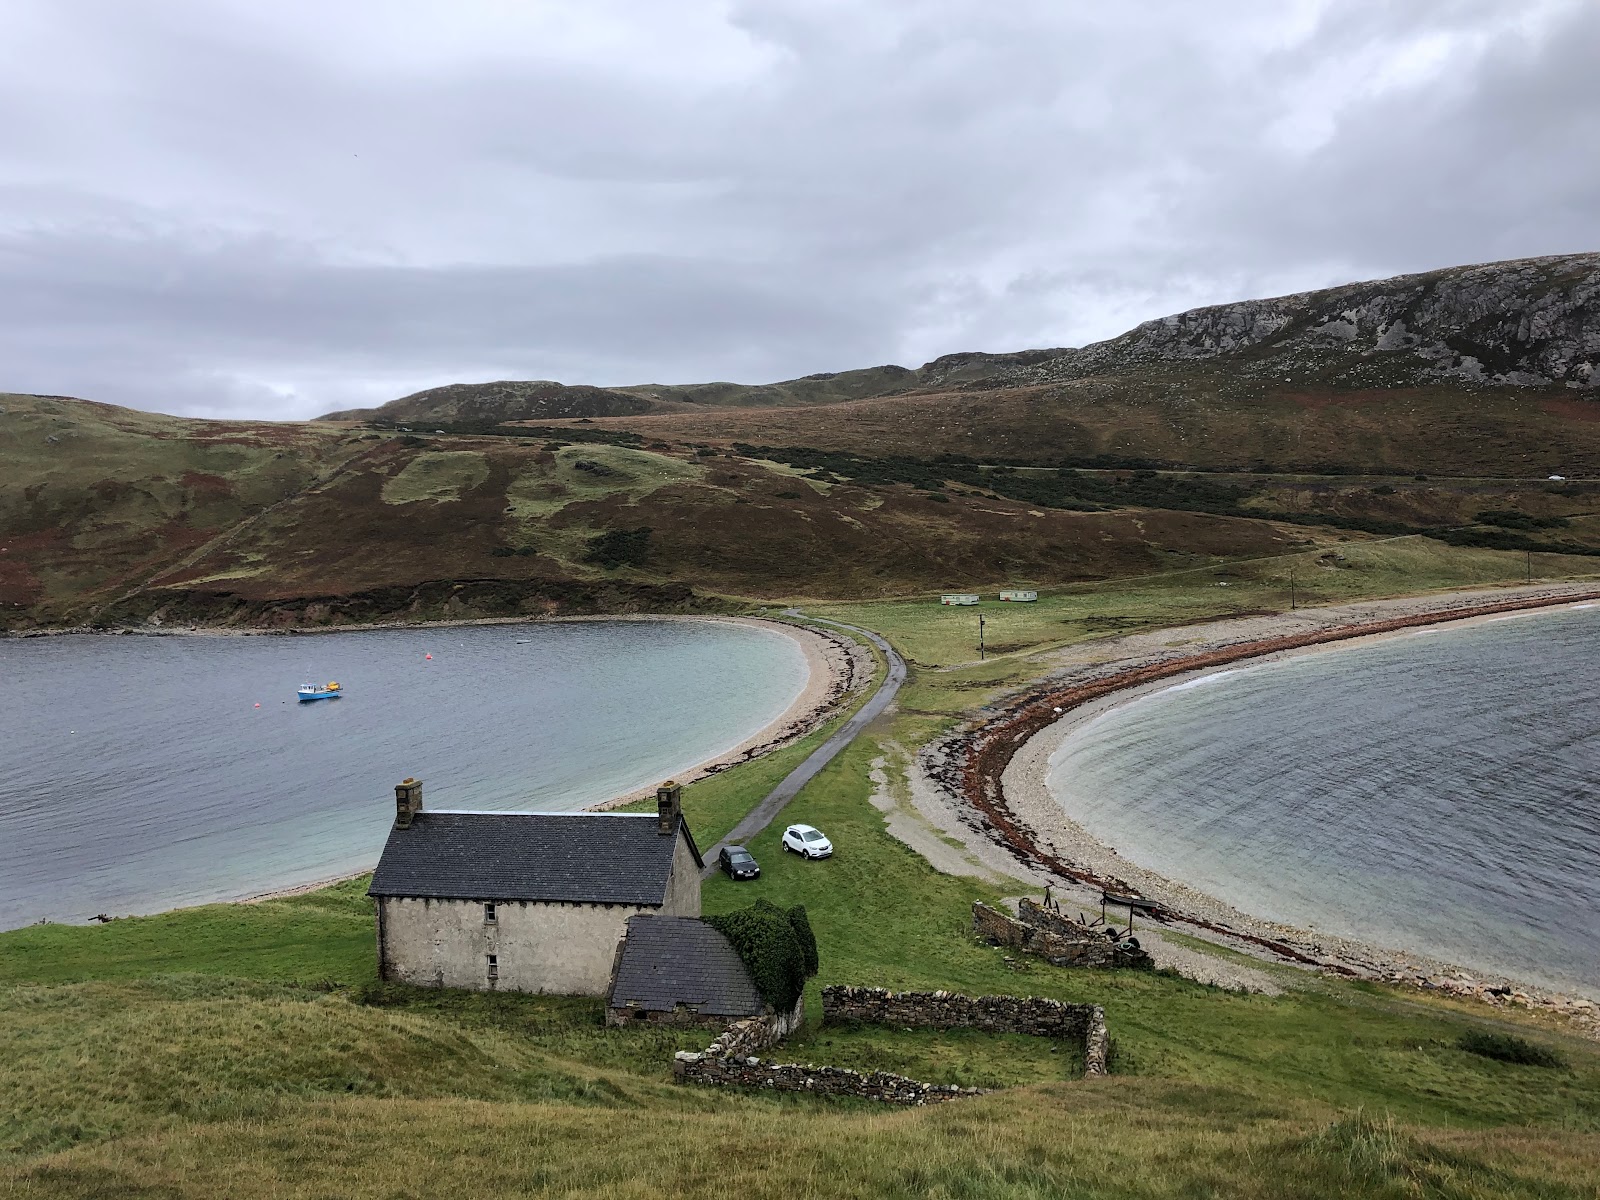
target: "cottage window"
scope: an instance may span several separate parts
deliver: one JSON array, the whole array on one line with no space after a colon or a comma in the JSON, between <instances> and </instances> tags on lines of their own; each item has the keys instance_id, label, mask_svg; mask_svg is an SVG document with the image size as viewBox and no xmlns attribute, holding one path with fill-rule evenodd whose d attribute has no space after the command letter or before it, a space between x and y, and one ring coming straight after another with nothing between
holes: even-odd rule
<instances>
[{"instance_id":1,"label":"cottage window","mask_svg":"<svg viewBox=\"0 0 1600 1200\"><path fill-rule=\"evenodd\" d=\"M495 902L486 902L484 905L484 924L497 924L497 906Z\"/></svg>"},{"instance_id":2,"label":"cottage window","mask_svg":"<svg viewBox=\"0 0 1600 1200\"><path fill-rule=\"evenodd\" d=\"M491 954L487 956L487 974L489 979L493 980L498 978L498 961L496 955Z\"/></svg>"}]
</instances>

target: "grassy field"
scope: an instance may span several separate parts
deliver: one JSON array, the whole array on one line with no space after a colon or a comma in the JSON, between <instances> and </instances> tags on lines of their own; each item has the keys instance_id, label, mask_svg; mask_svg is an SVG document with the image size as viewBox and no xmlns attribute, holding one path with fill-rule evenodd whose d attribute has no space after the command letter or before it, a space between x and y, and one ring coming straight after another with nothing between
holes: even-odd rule
<instances>
[{"instance_id":1,"label":"grassy field","mask_svg":"<svg viewBox=\"0 0 1600 1200\"><path fill-rule=\"evenodd\" d=\"M971 901L997 902L1008 889L939 874L887 832L870 804L869 763L923 720L913 712L889 719L843 754L796 799L785 816L820 824L840 851L814 864L781 853L772 829L751 842L765 872L756 885L712 879L703 892L707 912L741 907L757 895L808 907L823 963L808 993L808 1014L818 1016L817 987L832 982L1045 995L1104 1004L1117 1045L1112 1079L1076 1080L1077 1064L1036 1040L809 1025L777 1056L1009 1089L938 1111L887 1111L870 1105L685 1089L669 1082L671 1052L704 1044L704 1033L602 1028L598 1000L461 994L374 986L370 908L361 881L265 904L212 906L91 928L37 927L0 935L0 1188L19 1196L316 1196L549 1195L1244 1196L1592 1197L1600 1169L1600 1049L1518 1016L1282 970L1298 986L1276 998L1227 993L1164 974L1010 968L967 928ZM689 789L685 804L705 839L768 789L784 764L772 759L732 770ZM1460 1049L1459 1036L1476 1029L1510 1030L1560 1053L1564 1067L1501 1063Z\"/></svg>"},{"instance_id":2,"label":"grassy field","mask_svg":"<svg viewBox=\"0 0 1600 1200\"><path fill-rule=\"evenodd\" d=\"M1590 1197L1600 1176L1600 1048L1531 1015L1274 968L1288 989L1276 997L1227 993L1168 974L1061 970L1036 961L1019 970L970 936L971 902L999 903L1021 886L941 874L886 831L869 774L881 758L893 783L902 752L1037 669L1032 652L1121 629L1286 606L1285 559L1263 560L1050 591L1036 606L985 606L997 658L973 663L972 614L926 601L808 606L807 611L883 630L914 664L898 706L828 766L750 846L764 868L756 884L712 878L702 893L706 912L730 911L758 897L806 907L819 942L822 969L807 991L808 1024L774 1056L1005 1090L937 1110L893 1111L867 1104L677 1087L669 1078L672 1052L705 1045L705 1032L603 1027L599 1000L444 992L377 985L366 880L254 905L216 905L90 927L36 926L0 934L0 1194L37 1197L568 1195L1083 1197ZM1116 1045L1112 1078L1082 1081L1076 1057L1035 1039L821 1025L819 987L832 982L1046 996L1103 1004ZM1303 594L1327 600L1517 580L1523 556L1409 540L1343 542L1334 565L1307 563ZM691 785L684 806L701 845L710 845L827 734L821 729L794 746ZM1501 1062L1462 1047L1463 1034L1512 1033L1556 1054L1556 1067ZM807 863L780 851L777 832L790 819L820 825L839 848L833 859ZM1544 569L1593 567L1592 559L1543 563Z\"/></svg>"},{"instance_id":3,"label":"grassy field","mask_svg":"<svg viewBox=\"0 0 1600 1200\"><path fill-rule=\"evenodd\" d=\"M1353 540L1265 557L1178 568L1141 577L1070 585L1041 591L1038 602L1027 604L999 603L996 590L985 593L985 602L978 607L940 607L936 595L887 602L817 605L808 612L874 628L890 639L908 660L921 666L942 668L978 661L978 615L984 616L986 649L991 657L1030 653L1099 636L1250 613L1287 611L1291 603L1291 574L1296 602L1304 606L1524 582L1530 572L1534 579L1600 578L1600 561L1580 556L1544 555L1453 547L1424 537Z\"/></svg>"}]
</instances>

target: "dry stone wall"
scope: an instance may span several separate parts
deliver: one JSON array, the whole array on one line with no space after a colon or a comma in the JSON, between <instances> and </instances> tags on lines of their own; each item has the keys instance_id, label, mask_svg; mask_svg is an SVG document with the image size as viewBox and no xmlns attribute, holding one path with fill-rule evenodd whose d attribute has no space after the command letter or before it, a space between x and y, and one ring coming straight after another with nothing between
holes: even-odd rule
<instances>
[{"instance_id":1,"label":"dry stone wall","mask_svg":"<svg viewBox=\"0 0 1600 1200\"><path fill-rule=\"evenodd\" d=\"M1043 998L1003 996L969 997L947 992L892 992L884 989L831 985L821 989L825 1022L849 1021L912 1028L945 1029L973 1028L991 1032L1019 1033L1069 1041L1084 1047L1086 1077L1107 1075L1110 1043L1103 1011L1099 1006L1067 1003ZM887 1072L863 1073L840 1067L765 1062L753 1052L774 1043L801 1023L803 1009L798 1003L793 1013L747 1019L730 1025L703 1053L677 1052L673 1065L674 1078L680 1082L857 1097L898 1104L925 1105L981 1094L983 1089L926 1083Z\"/></svg>"},{"instance_id":2,"label":"dry stone wall","mask_svg":"<svg viewBox=\"0 0 1600 1200\"><path fill-rule=\"evenodd\" d=\"M700 1057L747 1057L778 1042L801 1025L804 1018L802 997L791 1012L779 1014L770 1013L737 1021L725 1028Z\"/></svg>"},{"instance_id":3,"label":"dry stone wall","mask_svg":"<svg viewBox=\"0 0 1600 1200\"><path fill-rule=\"evenodd\" d=\"M970 997L948 992L892 992L885 989L832 985L822 989L825 1022L852 1021L906 1028L956 1029L969 1028L1086 1042L1097 1015L1103 1024L1103 1013L1099 1006L1068 1003L1045 998L1001 995Z\"/></svg>"},{"instance_id":4,"label":"dry stone wall","mask_svg":"<svg viewBox=\"0 0 1600 1200\"><path fill-rule=\"evenodd\" d=\"M767 1063L756 1057L720 1056L679 1052L674 1061L674 1075L676 1079L714 1086L732 1086L871 1099L884 1102L916 1106L939 1103L982 1093L980 1089L964 1089L954 1085L929 1084L886 1072L861 1073L841 1067Z\"/></svg>"}]
</instances>

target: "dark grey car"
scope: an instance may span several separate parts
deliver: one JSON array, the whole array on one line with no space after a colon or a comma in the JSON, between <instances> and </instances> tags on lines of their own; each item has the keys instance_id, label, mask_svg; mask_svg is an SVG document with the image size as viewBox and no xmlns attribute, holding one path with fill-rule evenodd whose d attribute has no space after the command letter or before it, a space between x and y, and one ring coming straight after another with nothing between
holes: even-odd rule
<instances>
[{"instance_id":1,"label":"dark grey car","mask_svg":"<svg viewBox=\"0 0 1600 1200\"><path fill-rule=\"evenodd\" d=\"M724 846L719 854L719 866L734 880L754 879L760 877L760 868L753 856L743 846Z\"/></svg>"}]
</instances>

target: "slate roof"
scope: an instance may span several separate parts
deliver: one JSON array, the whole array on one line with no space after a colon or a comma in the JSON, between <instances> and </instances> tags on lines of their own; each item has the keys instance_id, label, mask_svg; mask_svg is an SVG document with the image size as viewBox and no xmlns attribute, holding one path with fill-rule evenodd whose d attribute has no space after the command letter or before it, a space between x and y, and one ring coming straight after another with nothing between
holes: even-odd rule
<instances>
[{"instance_id":1,"label":"slate roof","mask_svg":"<svg viewBox=\"0 0 1600 1200\"><path fill-rule=\"evenodd\" d=\"M392 828L369 889L370 895L448 899L561 901L641 905L662 905L680 833L687 840L697 864L701 856L681 816L673 837L659 834L656 814L461 812L425 810L414 815L409 829Z\"/></svg>"},{"instance_id":2,"label":"slate roof","mask_svg":"<svg viewBox=\"0 0 1600 1200\"><path fill-rule=\"evenodd\" d=\"M696 918L638 915L630 917L607 1003L612 1008L634 1007L652 1011L671 1011L679 1004L694 1005L700 1013L733 1018L756 1015L764 1011L764 1003L738 953L720 932Z\"/></svg>"}]
</instances>

